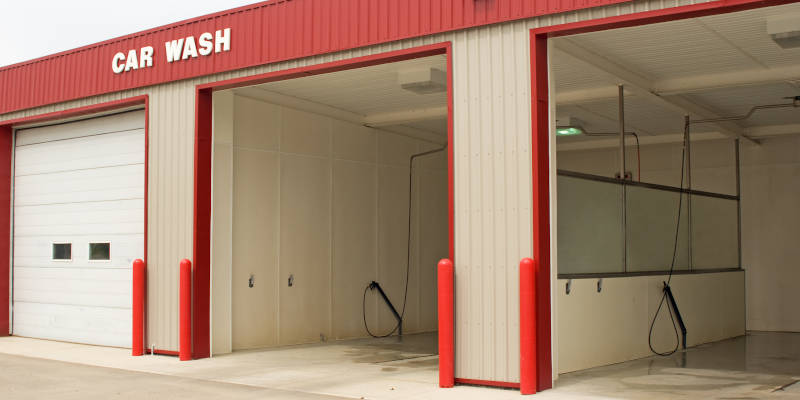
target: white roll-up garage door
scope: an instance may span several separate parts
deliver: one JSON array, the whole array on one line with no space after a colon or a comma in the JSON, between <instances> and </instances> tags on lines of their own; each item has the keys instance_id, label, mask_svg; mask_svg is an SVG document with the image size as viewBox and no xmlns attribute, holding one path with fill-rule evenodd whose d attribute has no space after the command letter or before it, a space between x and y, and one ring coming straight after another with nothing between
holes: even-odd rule
<instances>
[{"instance_id":1,"label":"white roll-up garage door","mask_svg":"<svg viewBox=\"0 0 800 400\"><path fill-rule=\"evenodd\" d=\"M143 110L119 114L42 127L18 130L16 134L14 168L13 282L12 329L14 335L111 346L131 347L131 266L133 259L144 257L144 161L145 147Z\"/></svg>"}]
</instances>

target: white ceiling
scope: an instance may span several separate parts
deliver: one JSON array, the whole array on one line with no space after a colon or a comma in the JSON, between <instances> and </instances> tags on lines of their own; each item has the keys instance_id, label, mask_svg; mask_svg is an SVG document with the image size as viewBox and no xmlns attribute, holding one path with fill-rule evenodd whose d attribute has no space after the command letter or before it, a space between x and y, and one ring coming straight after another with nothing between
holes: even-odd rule
<instances>
[{"instance_id":1,"label":"white ceiling","mask_svg":"<svg viewBox=\"0 0 800 400\"><path fill-rule=\"evenodd\" d=\"M446 109L447 103L446 91L429 94L417 94L401 88L398 82L399 71L433 68L446 71L446 57L440 55L404 61L268 83L234 90L239 95L274 102L293 104L298 108L304 108L309 111L320 112L348 120L357 121L378 119L387 121L380 125L383 129L401 132L406 135L409 131L421 131L416 134L424 135L430 133L442 138L446 137L447 127ZM409 111L425 113L424 117L417 116L398 123L392 123L405 117L399 114Z\"/></svg>"},{"instance_id":2,"label":"white ceiling","mask_svg":"<svg viewBox=\"0 0 800 400\"><path fill-rule=\"evenodd\" d=\"M616 96L616 84L626 84L625 117L627 130L637 130L644 135L679 135L683 130L683 115L689 114L696 118L745 114L751 107L764 104L789 103L784 97L800 95L800 48L783 49L773 42L766 32L766 19L773 15L800 14L800 3L742 12L585 34L553 39L555 49L552 66L558 115L579 118L589 131L618 131L618 100ZM757 112L752 119L725 125L705 124L692 126L692 132L719 132L719 138L738 133L753 137L768 136L776 132L800 132L800 107ZM559 138L559 143L593 140L586 137Z\"/></svg>"}]
</instances>

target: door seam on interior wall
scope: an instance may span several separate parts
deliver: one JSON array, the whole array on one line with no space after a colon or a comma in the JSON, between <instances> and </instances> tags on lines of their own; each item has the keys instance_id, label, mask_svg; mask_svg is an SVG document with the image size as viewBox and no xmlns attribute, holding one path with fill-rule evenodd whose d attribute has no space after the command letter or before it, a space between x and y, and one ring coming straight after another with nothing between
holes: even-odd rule
<instances>
[{"instance_id":1,"label":"door seam on interior wall","mask_svg":"<svg viewBox=\"0 0 800 400\"><path fill-rule=\"evenodd\" d=\"M235 164L235 153L233 145L235 138L235 98L231 100L232 107L230 113L232 119L231 128L231 142L230 146L229 177L230 186L229 195L229 204L228 231L230 232L229 239L229 256L228 260L229 286L229 344L230 351L233 352L233 293L234 289L233 276L233 242L234 244L233 235L234 200L235 180L234 168Z\"/></svg>"},{"instance_id":2,"label":"door seam on interior wall","mask_svg":"<svg viewBox=\"0 0 800 400\"><path fill-rule=\"evenodd\" d=\"M416 267L416 306L416 329L421 332L421 305L421 276L420 272L421 261L419 256L420 242L419 244L420 230L419 210L421 210L420 201L420 174L414 174L413 163L409 163L409 172L413 178L412 185L417 189L413 197L408 200L412 202L409 206L409 213L414 213L414 228L408 231L410 236L414 232L414 241L408 241L410 247L413 242L417 252L412 251L408 253L414 256L414 263L411 265ZM417 153L425 151L422 144L417 141ZM418 209L415 214L413 204L417 204ZM419 171L424 170L420 166Z\"/></svg>"},{"instance_id":3,"label":"door seam on interior wall","mask_svg":"<svg viewBox=\"0 0 800 400\"><path fill-rule=\"evenodd\" d=\"M380 160L379 143L380 137L373 128L365 127L374 138L374 153L376 166L375 169L374 180L376 189L376 193L374 198L375 204L375 233L376 247L373 278L375 281L379 281L381 248L380 231L381 226L380 221L380 195L381 191L380 178L381 168L379 164ZM377 308L377 296L373 296L374 324L380 328L380 315Z\"/></svg>"},{"instance_id":4,"label":"door seam on interior wall","mask_svg":"<svg viewBox=\"0 0 800 400\"><path fill-rule=\"evenodd\" d=\"M280 115L280 125L278 137L278 146L277 197L277 210L276 214L277 226L277 232L276 236L277 240L276 250L275 269L275 277L274 282L275 292L276 312L275 345L281 345L281 289L282 285L281 272L282 266L281 257L282 235L282 221L281 217L282 201L282 181L283 155L279 152L283 149L282 142L285 126L285 111L283 107L279 107Z\"/></svg>"},{"instance_id":5,"label":"door seam on interior wall","mask_svg":"<svg viewBox=\"0 0 800 400\"><path fill-rule=\"evenodd\" d=\"M334 313L333 309L335 300L334 295L334 265L335 249L334 226L334 179L335 179L333 158L334 154L333 131L333 124L334 118L328 117L327 124L329 147L329 152L327 157L329 178L330 185L329 186L329 250L328 262L329 272L329 296L328 315L329 313L328 334L331 339L335 338L334 325Z\"/></svg>"}]
</instances>

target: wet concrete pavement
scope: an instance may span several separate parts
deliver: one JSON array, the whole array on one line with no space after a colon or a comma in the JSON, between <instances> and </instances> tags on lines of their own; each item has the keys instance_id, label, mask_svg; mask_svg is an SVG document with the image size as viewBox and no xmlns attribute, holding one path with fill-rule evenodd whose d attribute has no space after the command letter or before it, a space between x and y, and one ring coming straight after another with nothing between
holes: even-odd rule
<instances>
[{"instance_id":1,"label":"wet concrete pavement","mask_svg":"<svg viewBox=\"0 0 800 400\"><path fill-rule=\"evenodd\" d=\"M601 396L623 399L781 399L785 398L800 399L800 384L796 384L800 378L800 333L779 333L751 332L746 336L694 347L667 357L654 356L638 360L561 375L557 383L557 392Z\"/></svg>"},{"instance_id":2,"label":"wet concrete pavement","mask_svg":"<svg viewBox=\"0 0 800 400\"><path fill-rule=\"evenodd\" d=\"M50 399L137 398L242 398L330 399L343 398L388 400L401 399L520 399L519 391L463 386L439 390L435 334L407 335L400 343L396 338L356 340L238 352L207 359L180 363L175 357L157 356L131 357L128 350L13 337L0 339L0 352L24 357L0 356L0 368L5 374L0 381L0 399L46 398ZM668 357L653 357L561 375L554 389L537 394L538 399L800 399L800 334L752 332L743 337L695 347Z\"/></svg>"}]
</instances>

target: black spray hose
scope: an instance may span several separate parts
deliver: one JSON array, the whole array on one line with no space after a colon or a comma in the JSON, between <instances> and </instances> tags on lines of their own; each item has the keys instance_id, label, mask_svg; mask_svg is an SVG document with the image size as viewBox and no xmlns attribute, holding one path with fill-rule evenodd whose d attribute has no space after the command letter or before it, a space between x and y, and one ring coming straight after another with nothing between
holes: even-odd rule
<instances>
[{"instance_id":1,"label":"black spray hose","mask_svg":"<svg viewBox=\"0 0 800 400\"><path fill-rule=\"evenodd\" d=\"M402 325L406 309L410 269L411 247L412 214L413 182L413 173L414 159L443 151L448 147L446 146L441 148L415 154L411 155L409 160L408 209L407 240L407 249L406 272L404 295L402 310L396 326L388 333L383 335L376 335L371 332L368 326L366 318L366 297L367 291L373 287L372 282L365 287L362 300L362 315L365 329L370 336L374 338L383 338L393 335Z\"/></svg>"},{"instance_id":2,"label":"black spray hose","mask_svg":"<svg viewBox=\"0 0 800 400\"><path fill-rule=\"evenodd\" d=\"M673 327L675 335L675 346L672 350L665 352L659 352L654 349L652 339L654 326L659 314L667 299L667 291L674 271L680 228L680 224L682 209L682 205L684 178L686 159L686 149L690 126L689 122L687 117L684 132L684 136L681 159L681 173L679 198L677 219L672 259L668 276L658 307L650 325L648 343L650 350L655 354L661 356L668 356L673 354L678 350L680 343L675 317L669 304L667 307Z\"/></svg>"}]
</instances>

